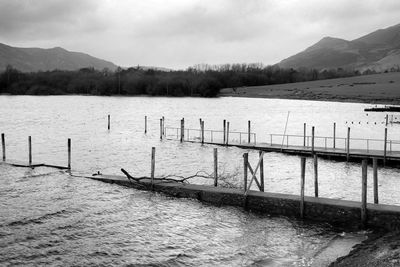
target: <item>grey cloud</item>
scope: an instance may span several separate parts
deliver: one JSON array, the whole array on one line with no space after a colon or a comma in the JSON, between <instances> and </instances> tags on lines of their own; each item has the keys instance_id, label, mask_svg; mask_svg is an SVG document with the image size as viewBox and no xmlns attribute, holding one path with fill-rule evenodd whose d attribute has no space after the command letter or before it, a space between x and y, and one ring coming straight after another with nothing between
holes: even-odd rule
<instances>
[{"instance_id":1,"label":"grey cloud","mask_svg":"<svg viewBox=\"0 0 400 267\"><path fill-rule=\"evenodd\" d=\"M97 7L96 1L90 0L76 0L72 1L56 0L42 0L38 1L28 0L15 0L11 1L5 0L0 0L0 35L4 37L16 37L28 39L45 38L52 38L72 33L76 31L94 31L100 26L104 27L104 23L97 19L93 14Z\"/></svg>"}]
</instances>

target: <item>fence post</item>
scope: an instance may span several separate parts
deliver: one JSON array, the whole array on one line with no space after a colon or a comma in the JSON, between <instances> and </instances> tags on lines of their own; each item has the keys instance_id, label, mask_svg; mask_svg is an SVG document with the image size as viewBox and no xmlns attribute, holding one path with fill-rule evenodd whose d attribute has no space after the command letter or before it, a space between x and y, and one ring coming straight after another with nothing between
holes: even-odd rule
<instances>
[{"instance_id":1,"label":"fence post","mask_svg":"<svg viewBox=\"0 0 400 267\"><path fill-rule=\"evenodd\" d=\"M386 164L387 148L387 128L385 128L384 137L384 149L383 162L384 167Z\"/></svg>"},{"instance_id":2,"label":"fence post","mask_svg":"<svg viewBox=\"0 0 400 267\"><path fill-rule=\"evenodd\" d=\"M229 130L230 122L227 122L226 135L226 145L230 144L229 143Z\"/></svg>"},{"instance_id":3,"label":"fence post","mask_svg":"<svg viewBox=\"0 0 400 267\"><path fill-rule=\"evenodd\" d=\"M315 197L318 197L319 196L318 191L318 158L317 154L314 154L314 185L315 193Z\"/></svg>"},{"instance_id":4,"label":"fence post","mask_svg":"<svg viewBox=\"0 0 400 267\"><path fill-rule=\"evenodd\" d=\"M110 130L110 114L108 114L108 130Z\"/></svg>"},{"instance_id":5,"label":"fence post","mask_svg":"<svg viewBox=\"0 0 400 267\"><path fill-rule=\"evenodd\" d=\"M218 183L218 153L217 148L214 148L214 186L217 187Z\"/></svg>"},{"instance_id":6,"label":"fence post","mask_svg":"<svg viewBox=\"0 0 400 267\"><path fill-rule=\"evenodd\" d=\"M314 144L315 140L315 129L313 125L312 128L312 153L314 153L314 148L315 142Z\"/></svg>"},{"instance_id":7,"label":"fence post","mask_svg":"<svg viewBox=\"0 0 400 267\"><path fill-rule=\"evenodd\" d=\"M362 162L362 192L361 211L361 222L363 227L367 226L366 225L367 219L367 166L367 159L363 159Z\"/></svg>"},{"instance_id":8,"label":"fence post","mask_svg":"<svg viewBox=\"0 0 400 267\"><path fill-rule=\"evenodd\" d=\"M262 157L260 164L260 185L261 189L260 191L264 192L264 164L262 151L259 151L259 157Z\"/></svg>"},{"instance_id":9,"label":"fence post","mask_svg":"<svg viewBox=\"0 0 400 267\"><path fill-rule=\"evenodd\" d=\"M6 161L6 153L5 138L5 134L3 133L1 134L2 144L2 160L5 161Z\"/></svg>"},{"instance_id":10,"label":"fence post","mask_svg":"<svg viewBox=\"0 0 400 267\"><path fill-rule=\"evenodd\" d=\"M247 190L247 186L248 172L248 166L247 168L248 162L248 153L244 153L243 155L244 161L244 192L248 191Z\"/></svg>"},{"instance_id":11,"label":"fence post","mask_svg":"<svg viewBox=\"0 0 400 267\"><path fill-rule=\"evenodd\" d=\"M303 218L304 218L304 195L305 177L305 169L306 159L305 157L301 157L301 182L300 199L300 217Z\"/></svg>"},{"instance_id":12,"label":"fence post","mask_svg":"<svg viewBox=\"0 0 400 267\"><path fill-rule=\"evenodd\" d=\"M68 147L68 169L71 169L71 140L72 139L68 138L68 143L67 141Z\"/></svg>"},{"instance_id":13,"label":"fence post","mask_svg":"<svg viewBox=\"0 0 400 267\"><path fill-rule=\"evenodd\" d=\"M155 147L152 147L151 160L151 189L154 190L154 182L155 166Z\"/></svg>"},{"instance_id":14,"label":"fence post","mask_svg":"<svg viewBox=\"0 0 400 267\"><path fill-rule=\"evenodd\" d=\"M348 127L347 136L347 143L346 147L347 149L347 153L346 158L348 162L350 158L350 127Z\"/></svg>"},{"instance_id":15,"label":"fence post","mask_svg":"<svg viewBox=\"0 0 400 267\"><path fill-rule=\"evenodd\" d=\"M306 145L306 123L304 123L304 131L303 144L304 148Z\"/></svg>"},{"instance_id":16,"label":"fence post","mask_svg":"<svg viewBox=\"0 0 400 267\"><path fill-rule=\"evenodd\" d=\"M147 116L145 116L145 131L144 131L146 135L147 133Z\"/></svg>"},{"instance_id":17,"label":"fence post","mask_svg":"<svg viewBox=\"0 0 400 267\"><path fill-rule=\"evenodd\" d=\"M28 142L29 158L29 166L32 165L32 147L31 136L29 136L28 138Z\"/></svg>"},{"instance_id":18,"label":"fence post","mask_svg":"<svg viewBox=\"0 0 400 267\"><path fill-rule=\"evenodd\" d=\"M377 204L379 203L378 196L378 172L377 170L378 166L378 162L377 158L373 158L373 181L374 199L374 203Z\"/></svg>"},{"instance_id":19,"label":"fence post","mask_svg":"<svg viewBox=\"0 0 400 267\"><path fill-rule=\"evenodd\" d=\"M224 118L223 123L223 144L227 143L226 142L226 121Z\"/></svg>"},{"instance_id":20,"label":"fence post","mask_svg":"<svg viewBox=\"0 0 400 267\"><path fill-rule=\"evenodd\" d=\"M251 141L251 122L252 121L248 120L248 141L249 145Z\"/></svg>"},{"instance_id":21,"label":"fence post","mask_svg":"<svg viewBox=\"0 0 400 267\"><path fill-rule=\"evenodd\" d=\"M334 122L333 127L333 148L336 148L336 122Z\"/></svg>"}]
</instances>

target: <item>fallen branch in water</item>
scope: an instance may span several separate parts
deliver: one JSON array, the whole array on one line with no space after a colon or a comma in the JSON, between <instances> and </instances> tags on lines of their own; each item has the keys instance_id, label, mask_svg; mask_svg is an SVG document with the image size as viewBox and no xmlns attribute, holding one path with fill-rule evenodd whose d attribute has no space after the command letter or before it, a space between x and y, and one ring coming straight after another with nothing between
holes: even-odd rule
<instances>
[{"instance_id":1,"label":"fallen branch in water","mask_svg":"<svg viewBox=\"0 0 400 267\"><path fill-rule=\"evenodd\" d=\"M195 174L187 177L176 175L169 175L159 178L154 178L154 180L161 181L168 181L185 183L189 179L198 177L200 178L204 178L209 179L213 178L212 176L203 171L199 171ZM132 182L132 180L139 183L142 181L140 180L148 179L152 179L148 177L143 177L137 178L130 175L127 171L122 168L121 167L121 171L127 176L128 180ZM174 177L179 178L181 179L175 179L170 177Z\"/></svg>"}]
</instances>

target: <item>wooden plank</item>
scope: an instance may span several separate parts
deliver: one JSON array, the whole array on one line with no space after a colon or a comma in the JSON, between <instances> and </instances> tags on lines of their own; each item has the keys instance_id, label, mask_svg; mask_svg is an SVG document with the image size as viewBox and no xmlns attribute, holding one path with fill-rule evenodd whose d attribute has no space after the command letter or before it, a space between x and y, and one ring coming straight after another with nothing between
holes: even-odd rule
<instances>
[{"instance_id":1,"label":"wooden plank","mask_svg":"<svg viewBox=\"0 0 400 267\"><path fill-rule=\"evenodd\" d=\"M313 157L314 165L314 185L315 197L318 197L319 196L318 187L319 187L318 182L318 158L317 154L314 154L314 159Z\"/></svg>"},{"instance_id":2,"label":"wooden plank","mask_svg":"<svg viewBox=\"0 0 400 267\"><path fill-rule=\"evenodd\" d=\"M262 152L263 151L259 151L259 157L263 158L261 160L260 167L260 187L261 185L260 191L264 192L265 188L264 187L264 162Z\"/></svg>"},{"instance_id":3,"label":"wooden plank","mask_svg":"<svg viewBox=\"0 0 400 267\"><path fill-rule=\"evenodd\" d=\"M384 150L383 155L383 164L385 167L386 163L387 147L387 128L385 128L384 137L384 147L383 152Z\"/></svg>"},{"instance_id":4,"label":"wooden plank","mask_svg":"<svg viewBox=\"0 0 400 267\"><path fill-rule=\"evenodd\" d=\"M256 167L250 180L247 190L246 190L244 195L247 196L248 193L251 187L252 183L255 178L255 176L260 166L260 164L264 154L264 150L261 155L263 156L261 157L260 157Z\"/></svg>"},{"instance_id":5,"label":"wooden plank","mask_svg":"<svg viewBox=\"0 0 400 267\"><path fill-rule=\"evenodd\" d=\"M249 145L251 141L251 122L252 121L248 120L248 141Z\"/></svg>"},{"instance_id":6,"label":"wooden plank","mask_svg":"<svg viewBox=\"0 0 400 267\"><path fill-rule=\"evenodd\" d=\"M28 144L29 156L28 154L29 160L29 165L32 165L32 145L31 136L29 136L28 139Z\"/></svg>"},{"instance_id":7,"label":"wooden plank","mask_svg":"<svg viewBox=\"0 0 400 267\"><path fill-rule=\"evenodd\" d=\"M152 147L151 160L151 182L152 190L154 190L154 182L155 166L155 147Z\"/></svg>"},{"instance_id":8,"label":"wooden plank","mask_svg":"<svg viewBox=\"0 0 400 267\"><path fill-rule=\"evenodd\" d=\"M333 147L335 150L336 146L336 122L334 122L333 127Z\"/></svg>"},{"instance_id":9,"label":"wooden plank","mask_svg":"<svg viewBox=\"0 0 400 267\"><path fill-rule=\"evenodd\" d=\"M262 191L261 185L257 179L257 177L252 168L250 163L248 163L248 168L250 172L250 174L255 176L254 180L256 183L256 184L260 191Z\"/></svg>"}]
</instances>

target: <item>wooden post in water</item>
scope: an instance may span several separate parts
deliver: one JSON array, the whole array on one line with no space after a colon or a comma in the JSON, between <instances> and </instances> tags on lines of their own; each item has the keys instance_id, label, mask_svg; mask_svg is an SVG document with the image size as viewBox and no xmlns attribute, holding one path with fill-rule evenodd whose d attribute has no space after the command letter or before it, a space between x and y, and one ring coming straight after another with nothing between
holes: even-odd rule
<instances>
[{"instance_id":1,"label":"wooden post in water","mask_svg":"<svg viewBox=\"0 0 400 267\"><path fill-rule=\"evenodd\" d=\"M201 121L201 143L204 144L204 121Z\"/></svg>"},{"instance_id":2,"label":"wooden post in water","mask_svg":"<svg viewBox=\"0 0 400 267\"><path fill-rule=\"evenodd\" d=\"M165 136L165 118L166 117L162 116L162 135Z\"/></svg>"},{"instance_id":3,"label":"wooden post in water","mask_svg":"<svg viewBox=\"0 0 400 267\"><path fill-rule=\"evenodd\" d=\"M314 153L314 148L315 142L314 144L315 140L315 129L313 125L312 128L312 153Z\"/></svg>"},{"instance_id":4,"label":"wooden post in water","mask_svg":"<svg viewBox=\"0 0 400 267\"><path fill-rule=\"evenodd\" d=\"M151 187L153 191L154 189L154 182L155 166L155 147L152 147L151 160Z\"/></svg>"},{"instance_id":5,"label":"wooden post in water","mask_svg":"<svg viewBox=\"0 0 400 267\"><path fill-rule=\"evenodd\" d=\"M386 114L385 119L385 126L389 125L388 124L388 114Z\"/></svg>"},{"instance_id":6,"label":"wooden post in water","mask_svg":"<svg viewBox=\"0 0 400 267\"><path fill-rule=\"evenodd\" d=\"M224 118L223 123L223 144L227 143L226 142L226 121Z\"/></svg>"},{"instance_id":7,"label":"wooden post in water","mask_svg":"<svg viewBox=\"0 0 400 267\"><path fill-rule=\"evenodd\" d=\"M377 158L373 158L373 183L374 199L374 203L377 204L379 203L378 196L378 170L377 172L378 164L378 160Z\"/></svg>"},{"instance_id":8,"label":"wooden post in water","mask_svg":"<svg viewBox=\"0 0 400 267\"><path fill-rule=\"evenodd\" d=\"M163 125L162 118L160 118L160 140L164 139L163 138Z\"/></svg>"},{"instance_id":9,"label":"wooden post in water","mask_svg":"<svg viewBox=\"0 0 400 267\"><path fill-rule=\"evenodd\" d=\"M68 169L71 169L71 140L72 139L68 138L67 147L68 145Z\"/></svg>"},{"instance_id":10,"label":"wooden post in water","mask_svg":"<svg viewBox=\"0 0 400 267\"><path fill-rule=\"evenodd\" d=\"M181 121L181 129L180 138L180 142L183 142L184 140L184 118L182 118Z\"/></svg>"},{"instance_id":11,"label":"wooden post in water","mask_svg":"<svg viewBox=\"0 0 400 267\"><path fill-rule=\"evenodd\" d=\"M347 142L346 147L347 153L346 158L348 162L350 158L350 127L348 127L347 136Z\"/></svg>"},{"instance_id":12,"label":"wooden post in water","mask_svg":"<svg viewBox=\"0 0 400 267\"><path fill-rule=\"evenodd\" d=\"M110 130L110 114L108 114L108 130Z\"/></svg>"},{"instance_id":13,"label":"wooden post in water","mask_svg":"<svg viewBox=\"0 0 400 267\"><path fill-rule=\"evenodd\" d=\"M229 143L229 127L230 123L228 122L227 121L226 135L226 145L230 144Z\"/></svg>"},{"instance_id":14,"label":"wooden post in water","mask_svg":"<svg viewBox=\"0 0 400 267\"><path fill-rule=\"evenodd\" d=\"M262 151L259 151L259 157L262 157L260 164L260 188L261 186L260 191L263 192L264 192L265 188L264 190L264 164Z\"/></svg>"},{"instance_id":15,"label":"wooden post in water","mask_svg":"<svg viewBox=\"0 0 400 267\"><path fill-rule=\"evenodd\" d=\"M145 116L145 131L144 131L146 135L147 133L147 116Z\"/></svg>"},{"instance_id":16,"label":"wooden post in water","mask_svg":"<svg viewBox=\"0 0 400 267\"><path fill-rule=\"evenodd\" d=\"M387 148L387 128L385 128L384 139L384 147L383 162L384 167L386 164Z\"/></svg>"},{"instance_id":17,"label":"wooden post in water","mask_svg":"<svg viewBox=\"0 0 400 267\"><path fill-rule=\"evenodd\" d=\"M304 131L303 144L304 148L306 145L306 123L304 123Z\"/></svg>"},{"instance_id":18,"label":"wooden post in water","mask_svg":"<svg viewBox=\"0 0 400 267\"><path fill-rule=\"evenodd\" d=\"M28 138L28 142L29 158L29 165L32 165L32 147L31 136L29 136Z\"/></svg>"},{"instance_id":19,"label":"wooden post in water","mask_svg":"<svg viewBox=\"0 0 400 267\"><path fill-rule=\"evenodd\" d=\"M334 122L333 127L333 148L336 148L336 122Z\"/></svg>"},{"instance_id":20,"label":"wooden post in water","mask_svg":"<svg viewBox=\"0 0 400 267\"><path fill-rule=\"evenodd\" d=\"M252 121L248 120L248 141L249 145L251 141L251 122Z\"/></svg>"},{"instance_id":21,"label":"wooden post in water","mask_svg":"<svg viewBox=\"0 0 400 267\"><path fill-rule=\"evenodd\" d=\"M362 190L361 209L361 222L364 227L366 226L367 218L367 166L368 168L367 164L368 160L367 159L363 159L362 162Z\"/></svg>"},{"instance_id":22,"label":"wooden post in water","mask_svg":"<svg viewBox=\"0 0 400 267\"><path fill-rule=\"evenodd\" d=\"M5 138L5 134L3 133L1 134L2 144L2 160L5 161L6 161L6 153Z\"/></svg>"},{"instance_id":23,"label":"wooden post in water","mask_svg":"<svg viewBox=\"0 0 400 267\"><path fill-rule=\"evenodd\" d=\"M300 217L303 218L304 218L304 197L305 175L305 171L306 159L305 157L301 157L301 179L300 202Z\"/></svg>"},{"instance_id":24,"label":"wooden post in water","mask_svg":"<svg viewBox=\"0 0 400 267\"><path fill-rule=\"evenodd\" d=\"M218 183L218 153L217 148L214 148L214 176L214 186L217 187Z\"/></svg>"},{"instance_id":25,"label":"wooden post in water","mask_svg":"<svg viewBox=\"0 0 400 267\"><path fill-rule=\"evenodd\" d=\"M315 193L315 197L318 197L319 196L318 191L318 158L317 154L314 154L314 159L313 157L314 165L314 185Z\"/></svg>"},{"instance_id":26,"label":"wooden post in water","mask_svg":"<svg viewBox=\"0 0 400 267\"><path fill-rule=\"evenodd\" d=\"M248 172L248 153L244 153L243 155L244 161L244 192L248 191L247 190L247 186Z\"/></svg>"}]
</instances>

